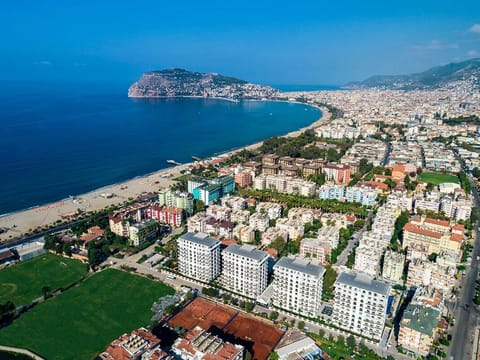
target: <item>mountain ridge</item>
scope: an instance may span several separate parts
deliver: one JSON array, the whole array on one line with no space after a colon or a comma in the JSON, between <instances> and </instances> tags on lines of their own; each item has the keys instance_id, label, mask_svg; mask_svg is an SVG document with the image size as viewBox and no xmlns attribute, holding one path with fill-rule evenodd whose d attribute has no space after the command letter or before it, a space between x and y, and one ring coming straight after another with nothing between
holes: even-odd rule
<instances>
[{"instance_id":1,"label":"mountain ridge","mask_svg":"<svg viewBox=\"0 0 480 360\"><path fill-rule=\"evenodd\" d=\"M350 89L380 88L385 89L408 90L427 90L436 89L447 86L458 81L469 81L473 87L480 87L480 58L474 58L465 61L436 66L422 72L403 75L374 75L362 81L355 82L351 82L343 86L343 88Z\"/></svg>"}]
</instances>

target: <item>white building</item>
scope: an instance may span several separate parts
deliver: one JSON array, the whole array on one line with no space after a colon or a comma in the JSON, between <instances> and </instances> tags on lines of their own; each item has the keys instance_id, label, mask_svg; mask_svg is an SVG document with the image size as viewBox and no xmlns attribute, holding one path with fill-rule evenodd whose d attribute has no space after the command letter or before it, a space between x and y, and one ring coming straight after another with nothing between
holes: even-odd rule
<instances>
[{"instance_id":1,"label":"white building","mask_svg":"<svg viewBox=\"0 0 480 360\"><path fill-rule=\"evenodd\" d=\"M335 283L335 295L333 316L332 319L339 327L368 338L376 340L380 340L383 332L386 318L388 298L390 288L388 284L384 282L376 280L365 274L360 273L356 274L342 272L337 279Z\"/></svg>"},{"instance_id":2,"label":"white building","mask_svg":"<svg viewBox=\"0 0 480 360\"><path fill-rule=\"evenodd\" d=\"M224 287L233 292L242 295L246 297L255 299L260 296L267 286L268 268L268 254L250 245L238 245L234 244L227 247L222 253L223 268L222 273L221 280Z\"/></svg>"},{"instance_id":3,"label":"white building","mask_svg":"<svg viewBox=\"0 0 480 360\"><path fill-rule=\"evenodd\" d=\"M177 239L178 255L178 268L180 273L186 276L205 282L209 282L216 278L220 272L220 241L214 239L203 233L190 233L190 232L183 235Z\"/></svg>"},{"instance_id":4,"label":"white building","mask_svg":"<svg viewBox=\"0 0 480 360\"><path fill-rule=\"evenodd\" d=\"M304 234L304 226L300 220L297 220L285 218L281 218L276 221L276 228L287 231L289 236L289 239L294 240L296 240L302 238Z\"/></svg>"},{"instance_id":5,"label":"white building","mask_svg":"<svg viewBox=\"0 0 480 360\"><path fill-rule=\"evenodd\" d=\"M376 247L361 244L357 248L355 252L355 262L353 268L355 271L367 274L372 277L376 277L380 270L380 262L383 250L383 249Z\"/></svg>"},{"instance_id":6,"label":"white building","mask_svg":"<svg viewBox=\"0 0 480 360\"><path fill-rule=\"evenodd\" d=\"M271 202L261 202L257 204L256 209L257 212L268 215L269 219L277 219L281 217L282 215L282 207L280 204Z\"/></svg>"},{"instance_id":7,"label":"white building","mask_svg":"<svg viewBox=\"0 0 480 360\"><path fill-rule=\"evenodd\" d=\"M263 215L259 213L255 213L250 216L249 220L249 224L254 230L265 231L269 226L269 219L267 215Z\"/></svg>"},{"instance_id":8,"label":"white building","mask_svg":"<svg viewBox=\"0 0 480 360\"><path fill-rule=\"evenodd\" d=\"M396 283L400 282L402 278L403 274L404 267L405 261L405 254L399 253L389 250L387 250L384 255L383 270L382 275L383 279Z\"/></svg>"},{"instance_id":9,"label":"white building","mask_svg":"<svg viewBox=\"0 0 480 360\"><path fill-rule=\"evenodd\" d=\"M278 307L295 313L307 316L314 317L320 314L322 290L323 286L323 278L325 274L325 269L319 265L315 265L303 258L299 257L294 258L288 257L282 257L274 266L274 278L273 285L274 289L273 304Z\"/></svg>"}]
</instances>

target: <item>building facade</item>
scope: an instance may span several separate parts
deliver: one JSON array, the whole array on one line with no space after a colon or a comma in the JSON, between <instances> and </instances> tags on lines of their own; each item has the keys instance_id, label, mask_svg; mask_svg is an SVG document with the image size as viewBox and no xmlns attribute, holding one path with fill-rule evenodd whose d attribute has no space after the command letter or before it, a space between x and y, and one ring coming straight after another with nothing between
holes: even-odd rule
<instances>
[{"instance_id":1,"label":"building facade","mask_svg":"<svg viewBox=\"0 0 480 360\"><path fill-rule=\"evenodd\" d=\"M267 286L268 274L268 254L249 245L242 245L232 244L222 251L222 272L221 281L225 288L233 292L249 298L256 299L264 291Z\"/></svg>"},{"instance_id":2,"label":"building facade","mask_svg":"<svg viewBox=\"0 0 480 360\"><path fill-rule=\"evenodd\" d=\"M387 283L376 280L365 274L360 273L356 274L352 273L342 272L337 279L335 283L335 295L333 316L332 319L338 326L352 332L374 340L380 340L382 335L387 314L388 295L390 291L390 287Z\"/></svg>"},{"instance_id":3,"label":"building facade","mask_svg":"<svg viewBox=\"0 0 480 360\"><path fill-rule=\"evenodd\" d=\"M181 274L205 282L209 282L216 278L220 272L220 241L214 239L203 233L186 233L177 239L178 255L178 269Z\"/></svg>"},{"instance_id":4,"label":"building facade","mask_svg":"<svg viewBox=\"0 0 480 360\"><path fill-rule=\"evenodd\" d=\"M325 269L319 265L315 265L303 258L299 257L294 258L286 257L282 257L274 266L274 276L273 285L274 289L273 304L278 307L304 316L314 317L320 314L322 290L323 288L323 278L325 274Z\"/></svg>"}]
</instances>

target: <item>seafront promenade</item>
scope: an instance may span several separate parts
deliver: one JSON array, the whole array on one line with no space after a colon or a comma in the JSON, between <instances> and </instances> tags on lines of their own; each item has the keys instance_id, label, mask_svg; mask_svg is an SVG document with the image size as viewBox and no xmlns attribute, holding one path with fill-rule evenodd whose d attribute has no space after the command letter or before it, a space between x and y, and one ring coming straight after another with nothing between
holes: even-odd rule
<instances>
[{"instance_id":1,"label":"seafront promenade","mask_svg":"<svg viewBox=\"0 0 480 360\"><path fill-rule=\"evenodd\" d=\"M106 186L87 193L29 209L11 213L0 217L0 229L4 230L0 235L0 243L20 238L39 228L52 225L59 225L67 221L79 212L87 213L101 210L113 205L118 205L135 198L144 193L157 192L174 184L174 180L190 167L194 163L188 163L164 169L120 183ZM291 132L283 136L293 137L308 129L317 127L330 118L330 114L326 108L319 108L322 113L321 117L308 126ZM245 149L252 150L260 146L263 142L259 142L219 155L218 157L226 156Z\"/></svg>"}]
</instances>

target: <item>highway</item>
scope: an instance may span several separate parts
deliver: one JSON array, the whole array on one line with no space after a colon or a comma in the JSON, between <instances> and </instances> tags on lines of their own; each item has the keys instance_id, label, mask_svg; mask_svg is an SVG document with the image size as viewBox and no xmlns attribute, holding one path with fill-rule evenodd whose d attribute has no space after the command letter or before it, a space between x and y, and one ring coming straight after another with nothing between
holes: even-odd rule
<instances>
[{"instance_id":1,"label":"highway","mask_svg":"<svg viewBox=\"0 0 480 360\"><path fill-rule=\"evenodd\" d=\"M479 261L477 261L477 256L480 256L480 233L478 230L478 221L475 225L475 233L476 237L471 255L472 260L469 268L461 283L462 288L455 307L454 316L456 323L452 332L453 337L449 351L449 355L448 359L472 359L473 339L480 313L473 300L475 293L476 281L478 274L478 269ZM480 200L478 192L472 181L472 193L474 197L475 206L480 210Z\"/></svg>"}]
</instances>

